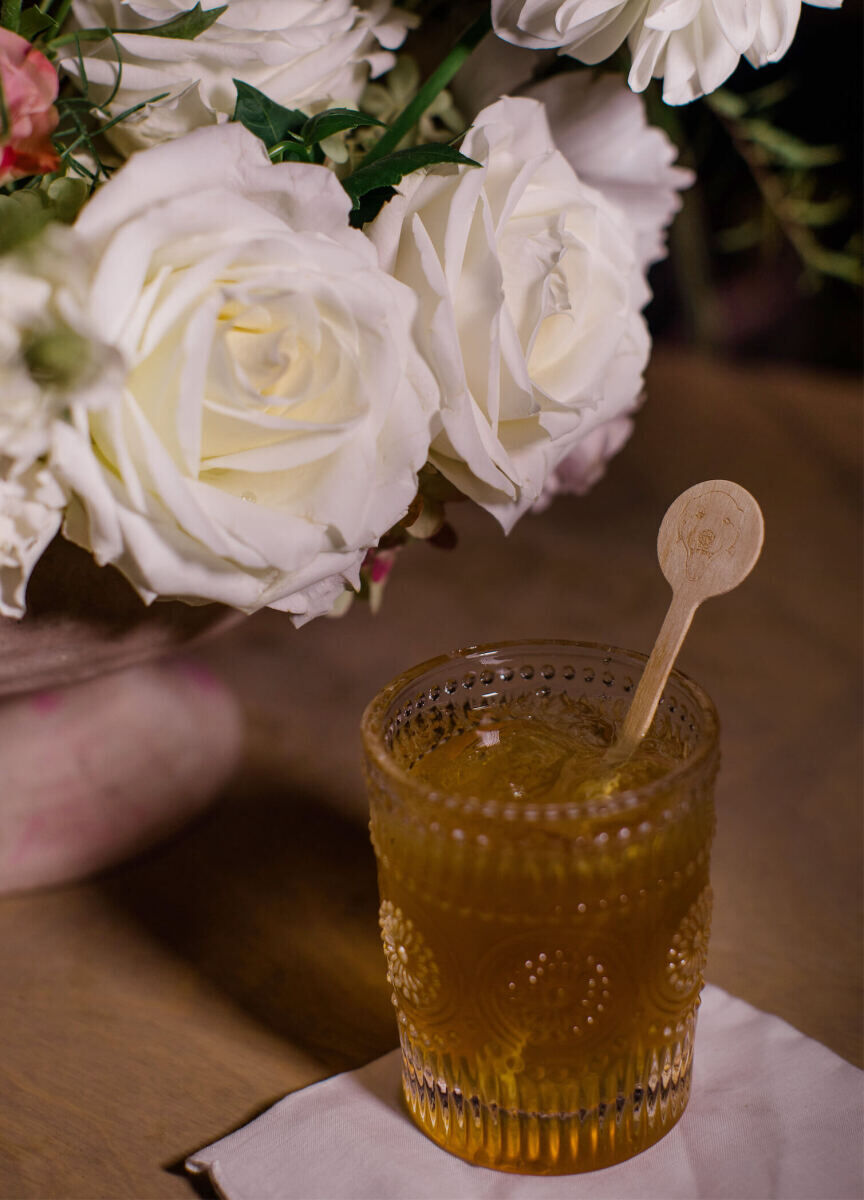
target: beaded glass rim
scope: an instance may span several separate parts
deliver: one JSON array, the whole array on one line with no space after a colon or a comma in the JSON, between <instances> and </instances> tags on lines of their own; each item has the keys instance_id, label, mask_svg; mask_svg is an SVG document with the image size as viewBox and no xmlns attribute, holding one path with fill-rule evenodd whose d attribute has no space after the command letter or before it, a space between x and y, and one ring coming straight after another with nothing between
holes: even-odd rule
<instances>
[{"instance_id":1,"label":"beaded glass rim","mask_svg":"<svg viewBox=\"0 0 864 1200\"><path fill-rule=\"evenodd\" d=\"M598 656L598 665L617 661L617 665L644 667L648 656L640 652L596 642L564 639L517 639L466 647L427 660L400 674L383 687L368 704L361 717L361 735L366 756L394 785L419 800L440 801L445 794L400 767L386 747L385 736L399 699L410 704L412 688L427 674L438 672L448 664L459 665L467 677L476 671L482 683L482 666L496 672L512 668L510 678L515 675L517 652L533 657L543 650L578 653L588 651ZM701 686L677 668L670 675L667 685L674 683L683 688L701 720L700 736L693 753L663 776L644 785L618 793L615 808L645 801L698 775L716 754L719 740L719 718L713 702ZM476 799L472 794L459 792L453 797L459 800ZM492 662L495 655L507 658L508 664ZM453 692L458 689L460 680L454 680ZM660 704L667 699L665 690Z\"/></svg>"}]
</instances>

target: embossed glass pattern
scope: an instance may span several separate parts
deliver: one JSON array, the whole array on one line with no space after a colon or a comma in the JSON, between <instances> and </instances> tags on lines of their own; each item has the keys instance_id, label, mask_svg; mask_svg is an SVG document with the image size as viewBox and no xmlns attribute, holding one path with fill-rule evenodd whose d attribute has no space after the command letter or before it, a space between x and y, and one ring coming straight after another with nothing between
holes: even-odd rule
<instances>
[{"instance_id":1,"label":"embossed glass pattern","mask_svg":"<svg viewBox=\"0 0 864 1200\"><path fill-rule=\"evenodd\" d=\"M662 777L638 788L571 803L561 797L521 806L481 794L442 793L408 772L421 756L467 729L484 707L523 716L575 700L620 723L646 659L642 655L586 643L542 642L478 648L428 662L395 680L371 703L362 720L373 840L379 865L381 935L402 1048L404 1097L415 1122L442 1147L479 1165L527 1173L568 1173L612 1165L657 1142L682 1115L690 1089L695 1027L710 921L709 854L714 825L712 790L718 762L716 713L706 695L683 675L672 673L653 728L681 757Z\"/></svg>"}]
</instances>

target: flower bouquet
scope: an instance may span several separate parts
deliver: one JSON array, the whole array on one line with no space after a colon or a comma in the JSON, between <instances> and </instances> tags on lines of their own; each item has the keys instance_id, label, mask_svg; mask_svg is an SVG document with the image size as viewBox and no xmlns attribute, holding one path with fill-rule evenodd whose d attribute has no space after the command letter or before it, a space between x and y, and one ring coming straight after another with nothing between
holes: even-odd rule
<instances>
[{"instance_id":1,"label":"flower bouquet","mask_svg":"<svg viewBox=\"0 0 864 1200\"><path fill-rule=\"evenodd\" d=\"M664 253L664 234L689 178L666 135L647 124L639 91L661 76L665 101L678 105L719 86L744 54L755 66L782 56L793 37L798 7L776 0L741 7L736 2L563 4L499 0L485 7L421 86L413 60L394 54L421 16L380 1L237 0L204 10L168 0L3 0L0 36L0 388L0 614L20 616L31 569L58 532L123 573L145 600L217 601L245 612L274 606L301 622L343 606L359 590L376 596L399 547L416 538L449 539L449 501L465 497L490 511L505 529L560 490L584 491L627 437L649 351L646 269ZM602 63L628 43L629 75L558 66ZM484 71L462 72L456 95L445 90L475 46ZM483 93L506 92L507 76L520 92L487 102ZM556 50L551 66L530 51Z\"/></svg>"},{"instance_id":2,"label":"flower bouquet","mask_svg":"<svg viewBox=\"0 0 864 1200\"><path fill-rule=\"evenodd\" d=\"M505 529L561 491L586 491L629 435L652 342L644 317L648 268L664 255L666 231L692 178L666 133L648 123L641 93L650 85L670 105L683 104L720 86L744 55L755 67L783 56L794 34L799 6L788 0L607 0L493 0L493 4L327 0L232 0L205 9L168 0L0 0L0 617L24 615L29 576L58 534L123 575L142 598L223 604L246 614L270 606L300 623L344 609L358 592L375 603L399 549L416 540L452 544L454 502L474 501ZM428 73L402 47L429 58L430 43L445 43Z\"/></svg>"}]
</instances>

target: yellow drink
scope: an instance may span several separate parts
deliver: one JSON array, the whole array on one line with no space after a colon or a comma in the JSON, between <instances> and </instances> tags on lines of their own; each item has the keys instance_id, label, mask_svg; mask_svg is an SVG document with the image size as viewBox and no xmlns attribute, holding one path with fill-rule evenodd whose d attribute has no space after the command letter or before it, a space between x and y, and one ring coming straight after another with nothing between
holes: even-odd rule
<instances>
[{"instance_id":1,"label":"yellow drink","mask_svg":"<svg viewBox=\"0 0 864 1200\"><path fill-rule=\"evenodd\" d=\"M379 867L382 936L401 1039L405 1098L416 1123L441 1146L473 1162L510 1171L562 1174L619 1162L660 1139L681 1116L689 1093L695 1023L710 917L709 861L716 729L710 704L694 685L674 679L651 737L631 761L610 771L601 762L639 673L640 659L593 647L557 643L472 652L470 660L450 658L402 678L369 707L365 721L373 836ZM378 749L369 744L374 722Z\"/></svg>"}]
</instances>

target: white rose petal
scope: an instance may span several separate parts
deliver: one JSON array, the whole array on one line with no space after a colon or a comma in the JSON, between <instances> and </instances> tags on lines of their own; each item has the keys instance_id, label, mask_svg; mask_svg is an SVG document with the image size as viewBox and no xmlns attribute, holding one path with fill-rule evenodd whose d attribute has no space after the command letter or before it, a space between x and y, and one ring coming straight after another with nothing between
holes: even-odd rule
<instances>
[{"instance_id":1,"label":"white rose petal","mask_svg":"<svg viewBox=\"0 0 864 1200\"><path fill-rule=\"evenodd\" d=\"M20 618L24 614L26 586L34 566L59 529L65 497L63 490L48 469L36 463L13 476L4 476L4 460L0 455L0 616Z\"/></svg>"},{"instance_id":2,"label":"white rose petal","mask_svg":"<svg viewBox=\"0 0 864 1200\"><path fill-rule=\"evenodd\" d=\"M369 229L384 264L419 295L418 340L437 374L443 399L429 458L461 491L491 511L506 529L541 496L550 473L592 432L631 410L637 402L650 342L640 310L649 295L636 251L636 233L622 211L580 180L553 144L542 106L534 100L505 98L479 113L462 149L483 165L406 179Z\"/></svg>"},{"instance_id":3,"label":"white rose petal","mask_svg":"<svg viewBox=\"0 0 864 1200\"><path fill-rule=\"evenodd\" d=\"M536 84L531 82L533 69L547 56L527 53L489 34L472 57L469 68L460 72L453 84L454 97L467 117L499 98L508 75L520 94L543 102L553 141L583 182L601 191L606 198L620 207L637 233L637 252L644 268L666 256L666 230L681 206L679 192L695 182L694 172L674 165L678 149L663 131L648 124L643 99L629 90L618 74L599 75L584 69L561 71Z\"/></svg>"},{"instance_id":4,"label":"white rose petal","mask_svg":"<svg viewBox=\"0 0 864 1200\"><path fill-rule=\"evenodd\" d=\"M555 49L591 65L604 61L627 39L633 58L628 82L634 91L643 91L652 77L664 79L663 99L670 104L684 104L715 90L733 73L743 55L755 68L781 59L789 48L797 27L802 0L585 0L492 0L493 25L497 34L510 43L537 50ZM838 8L843 0L807 0L820 7Z\"/></svg>"},{"instance_id":5,"label":"white rose petal","mask_svg":"<svg viewBox=\"0 0 864 1200\"><path fill-rule=\"evenodd\" d=\"M587 71L562 72L531 88L528 94L544 103L555 143L582 181L601 191L604 196L621 209L636 232L638 256L643 269L666 256L666 231L681 206L679 191L692 185L696 176L689 170L673 165L678 150L663 131L647 124L643 100L628 90L619 75L595 76Z\"/></svg>"},{"instance_id":6,"label":"white rose petal","mask_svg":"<svg viewBox=\"0 0 864 1200\"><path fill-rule=\"evenodd\" d=\"M257 88L284 106L305 108L357 102L367 79L389 69L395 60L391 51L400 45L412 19L383 0L353 3L348 0L226 0L227 8L211 26L192 40L133 33L116 35L116 45L111 41L82 43L82 60L73 46L61 52L61 66L80 81L86 80L89 94L114 116L136 105L165 96L112 128L110 138L126 155L231 116L235 105L235 77ZM73 13L80 27L140 30L172 20L190 7L188 0L74 0ZM123 60L117 92L117 47Z\"/></svg>"},{"instance_id":7,"label":"white rose petal","mask_svg":"<svg viewBox=\"0 0 864 1200\"><path fill-rule=\"evenodd\" d=\"M74 497L64 527L68 537L91 549L99 562L113 562L148 601L157 596L221 601L248 612L269 604L305 619L327 610L346 584L357 585L363 554L409 509L428 447L436 387L411 338L414 297L379 268L373 245L347 223L350 203L336 177L324 167L270 163L262 144L240 125L207 128L137 155L86 205L75 228L98 258L87 311L127 360L126 387L120 403L96 413L73 405L73 423L59 431L54 458Z\"/></svg>"}]
</instances>

